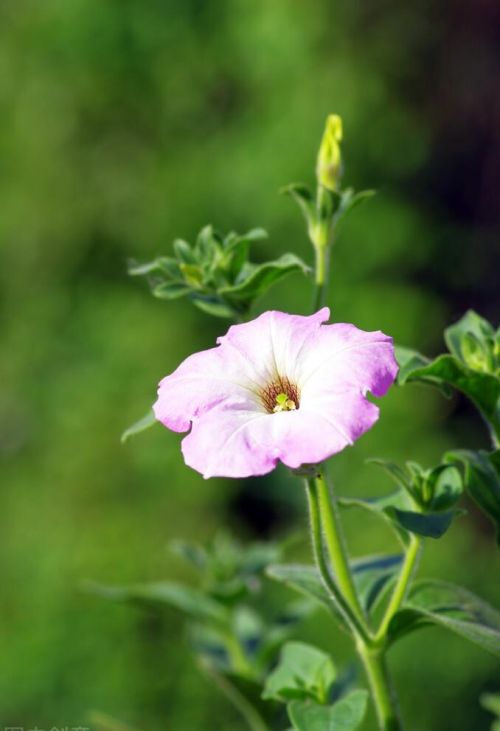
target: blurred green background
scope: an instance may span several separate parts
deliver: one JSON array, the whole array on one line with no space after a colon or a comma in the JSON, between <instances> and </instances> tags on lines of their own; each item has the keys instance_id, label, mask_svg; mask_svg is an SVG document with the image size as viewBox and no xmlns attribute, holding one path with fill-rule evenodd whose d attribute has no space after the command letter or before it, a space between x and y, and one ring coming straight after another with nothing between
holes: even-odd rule
<instances>
[{"instance_id":1,"label":"blurred green background","mask_svg":"<svg viewBox=\"0 0 500 731\"><path fill-rule=\"evenodd\" d=\"M230 527L241 539L303 531L302 554L308 554L302 487L283 470L259 481L205 480L182 465L178 436L157 427L121 447L118 435L154 401L156 382L192 351L210 346L227 325L193 310L187 302L165 303L151 298L143 282L127 279L125 261L168 253L176 235L191 241L205 223L242 232L258 224L270 231L269 241L255 245L256 261L291 250L310 259L302 222L290 201L276 193L283 184L298 180L312 182L315 156L326 115L334 111L344 116L346 183L380 192L345 224L333 257L332 318L391 333L398 342L432 354L442 349L441 330L470 306L489 318L496 317L494 245L499 231L500 109L496 97L500 76L498 49L499 7L488 0L341 2L326 0L2 0L0 7L0 200L2 351L0 395L2 476L0 496L1 580L0 722L4 726L40 727L89 726L88 712L96 708L144 731L244 730L239 717L197 672L182 637L183 618L171 611L163 623L140 611L104 602L81 591L84 578L116 583L167 577L192 580L183 565L167 553L171 538L210 539L219 527ZM500 690L499 663L481 651L435 629L413 635L392 651L391 664L410 731L483 731L491 722L477 702L482 690ZM365 493L389 487L381 474L363 462L369 455L432 464L448 446L487 446L485 428L462 400L445 401L434 392L408 387L384 398L381 421L371 433L332 462L339 491ZM438 545L430 542L422 568L434 576L461 581L493 602L500 602L499 567L491 530L473 506ZM274 289L259 305L307 313L311 296L298 274ZM383 547L386 533L357 515L348 520L350 544L357 553ZM341 664L347 647L327 618L319 614L301 633L305 639L325 643Z\"/></svg>"}]
</instances>

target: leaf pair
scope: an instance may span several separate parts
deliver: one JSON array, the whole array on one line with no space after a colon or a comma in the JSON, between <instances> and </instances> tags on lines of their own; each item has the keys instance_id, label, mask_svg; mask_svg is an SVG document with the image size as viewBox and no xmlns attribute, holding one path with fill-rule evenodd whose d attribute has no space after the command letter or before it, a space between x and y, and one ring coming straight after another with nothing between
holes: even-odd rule
<instances>
[{"instance_id":1,"label":"leaf pair","mask_svg":"<svg viewBox=\"0 0 500 731\"><path fill-rule=\"evenodd\" d=\"M356 193L350 188L340 191L332 190L321 186L321 195L314 196L310 189L304 184L297 183L289 185L282 189L282 192L290 196L298 206L305 219L309 237L314 246L318 246L318 232L322 229L329 233L332 227L337 227L347 214L358 205L374 195L374 191L369 190Z\"/></svg>"},{"instance_id":2,"label":"leaf pair","mask_svg":"<svg viewBox=\"0 0 500 731\"><path fill-rule=\"evenodd\" d=\"M254 229L243 235L232 232L224 237L210 226L206 226L199 234L194 247L180 238L173 242L174 256L170 257L161 256L146 264L130 263L129 273L134 276L147 276L154 296L164 299L171 300L186 296L201 310L213 316L233 319L241 317L248 311L255 299L264 293L277 281L290 273L298 271L308 272L307 266L295 255L288 253L277 259L258 264L252 263L249 259L250 244L268 237L264 229Z\"/></svg>"},{"instance_id":3,"label":"leaf pair","mask_svg":"<svg viewBox=\"0 0 500 731\"><path fill-rule=\"evenodd\" d=\"M310 645L300 642L288 642L283 647L278 665L272 673L268 676L263 695L263 699L272 699L287 703L287 710L291 722L295 731L355 731L363 720L366 708L368 693L363 690L354 690L335 702L331 703L336 675L336 670L329 655Z\"/></svg>"},{"instance_id":4,"label":"leaf pair","mask_svg":"<svg viewBox=\"0 0 500 731\"><path fill-rule=\"evenodd\" d=\"M469 310L460 321L445 330L445 339L449 352L431 360L417 352L400 346L396 347L396 355L400 368L398 379L400 385L411 382L418 382L437 386L447 395L452 387L462 392L476 405L488 425L495 444L500 443L500 330L495 331L489 323L474 312Z\"/></svg>"},{"instance_id":5,"label":"leaf pair","mask_svg":"<svg viewBox=\"0 0 500 731\"><path fill-rule=\"evenodd\" d=\"M350 565L356 589L362 606L368 612L375 609L386 588L393 580L401 565L403 556L397 554L387 554L362 557L352 561ZM319 572L316 567L299 564L280 564L268 566L267 574L272 578L287 585L302 594L313 598L334 614L341 626L345 628L343 617L330 593L324 585Z\"/></svg>"},{"instance_id":6,"label":"leaf pair","mask_svg":"<svg viewBox=\"0 0 500 731\"><path fill-rule=\"evenodd\" d=\"M455 517L463 513L455 507L463 492L463 480L460 472L455 465L443 464L431 469L425 469L415 462L407 462L405 469L389 461L377 459L369 461L384 468L396 482L399 488L396 492L377 498L370 499L343 497L339 500L342 507L358 507L372 512L387 521L405 545L408 541L408 532L424 537L439 538L445 534Z\"/></svg>"},{"instance_id":7,"label":"leaf pair","mask_svg":"<svg viewBox=\"0 0 500 731\"><path fill-rule=\"evenodd\" d=\"M415 583L402 607L391 620L388 631L388 644L391 645L404 636L420 628L434 624L443 627L500 657L500 613L484 601L462 587L436 580L422 580ZM309 595L332 611L331 600L321 581L320 575L313 566L279 565L268 568L268 573L271 577L286 584L299 593ZM389 574L381 586L377 584L384 575L384 557L379 557L377 562L373 561L372 566L377 567L367 582L365 590L361 595L362 603L367 607L367 597L375 593L375 600L382 596L381 592L389 580L393 577L396 566L392 562L394 557L385 557ZM356 580L357 570L353 566L353 575L359 591L359 576ZM332 612L339 616L334 607ZM370 561L364 560L366 566Z\"/></svg>"}]
</instances>

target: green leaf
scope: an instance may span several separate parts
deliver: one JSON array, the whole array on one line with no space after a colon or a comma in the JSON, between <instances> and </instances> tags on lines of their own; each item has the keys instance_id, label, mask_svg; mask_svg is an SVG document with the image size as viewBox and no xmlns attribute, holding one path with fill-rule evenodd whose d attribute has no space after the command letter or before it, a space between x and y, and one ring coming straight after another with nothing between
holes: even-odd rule
<instances>
[{"instance_id":1,"label":"green leaf","mask_svg":"<svg viewBox=\"0 0 500 731\"><path fill-rule=\"evenodd\" d=\"M229 234L224 241L225 254L224 259L224 267L232 284L237 281L248 262L249 250L250 246L253 242L262 240L267 238L268 234L264 229L258 228L252 230L245 234L240 236L234 233Z\"/></svg>"},{"instance_id":2,"label":"green leaf","mask_svg":"<svg viewBox=\"0 0 500 731\"><path fill-rule=\"evenodd\" d=\"M217 250L220 245L218 238L211 225L207 225L199 232L194 249L195 257L200 263L206 267L210 266L216 256Z\"/></svg>"},{"instance_id":3,"label":"green leaf","mask_svg":"<svg viewBox=\"0 0 500 731\"><path fill-rule=\"evenodd\" d=\"M426 504L431 511L445 511L451 509L459 500L464 490L464 486L461 474L456 466L439 465L427 474L424 484L424 490L427 490L429 498Z\"/></svg>"},{"instance_id":4,"label":"green leaf","mask_svg":"<svg viewBox=\"0 0 500 731\"><path fill-rule=\"evenodd\" d=\"M403 558L403 554L387 554L385 555L376 555L359 558L354 560L350 563L354 581L362 606L368 611L373 608L377 600L386 586L397 574L402 563Z\"/></svg>"},{"instance_id":5,"label":"green leaf","mask_svg":"<svg viewBox=\"0 0 500 731\"><path fill-rule=\"evenodd\" d=\"M493 342L495 335L494 331L489 322L470 309L459 321L445 330L444 338L450 353L467 364L473 365L469 361L469 355L473 356L472 362L475 362L478 354L476 349L479 345L479 352L484 353L484 346L488 347ZM469 351L472 344L473 352ZM472 335L472 340L467 337Z\"/></svg>"},{"instance_id":6,"label":"green leaf","mask_svg":"<svg viewBox=\"0 0 500 731\"><path fill-rule=\"evenodd\" d=\"M144 416L126 429L121 436L121 443L125 443L130 437L142 432L148 429L158 422L152 409L149 409L146 415Z\"/></svg>"},{"instance_id":7,"label":"green leaf","mask_svg":"<svg viewBox=\"0 0 500 731\"><path fill-rule=\"evenodd\" d=\"M234 319L237 313L235 309L226 303L219 299L194 295L192 299L193 304L199 309L205 313L215 317Z\"/></svg>"},{"instance_id":8,"label":"green leaf","mask_svg":"<svg viewBox=\"0 0 500 731\"><path fill-rule=\"evenodd\" d=\"M358 206L371 198L375 195L375 190L368 190L357 192L356 194L352 188L348 188L342 192L338 206L338 209L336 215L336 225L345 218L345 216Z\"/></svg>"},{"instance_id":9,"label":"green leaf","mask_svg":"<svg viewBox=\"0 0 500 731\"><path fill-rule=\"evenodd\" d=\"M181 263L180 267L185 283L191 288L198 289L202 288L203 282L203 273L201 267L197 265Z\"/></svg>"},{"instance_id":10,"label":"green leaf","mask_svg":"<svg viewBox=\"0 0 500 731\"><path fill-rule=\"evenodd\" d=\"M196 264L197 260L193 250L189 244L189 243L184 240L180 239L175 239L173 243L174 251L179 262L186 264Z\"/></svg>"},{"instance_id":11,"label":"green leaf","mask_svg":"<svg viewBox=\"0 0 500 731\"><path fill-rule=\"evenodd\" d=\"M482 451L457 450L446 453L445 460L460 465L463 471L465 488L475 502L496 526L497 536L497 543L500 547L500 471L499 466L500 450L490 453Z\"/></svg>"},{"instance_id":12,"label":"green leaf","mask_svg":"<svg viewBox=\"0 0 500 731\"><path fill-rule=\"evenodd\" d=\"M445 397L450 398L453 392L451 387L438 378L429 376L418 378L414 374L423 370L432 363L431 359L424 356L418 352L406 347L395 345L395 354L399 367L397 379L397 383L402 386L409 382L419 382L437 387Z\"/></svg>"},{"instance_id":13,"label":"green leaf","mask_svg":"<svg viewBox=\"0 0 500 731\"><path fill-rule=\"evenodd\" d=\"M172 300L185 296L191 292L190 286L186 284L168 281L170 282L163 282L153 287L152 292L154 296L161 299Z\"/></svg>"},{"instance_id":14,"label":"green leaf","mask_svg":"<svg viewBox=\"0 0 500 731\"><path fill-rule=\"evenodd\" d=\"M302 260L293 254L285 254L278 259L258 265L252 265L250 269L245 271L245 278L241 281L233 285L224 287L218 290L218 294L228 297L232 300L252 300L263 293L271 286L279 280L291 273L298 271L306 273L310 270Z\"/></svg>"},{"instance_id":15,"label":"green leaf","mask_svg":"<svg viewBox=\"0 0 500 731\"><path fill-rule=\"evenodd\" d=\"M161 609L167 606L173 607L196 619L220 623L228 620L227 610L217 602L199 590L172 582L155 582L125 586L108 586L88 581L83 587L88 591L104 598L117 602L137 604L157 610Z\"/></svg>"},{"instance_id":16,"label":"green leaf","mask_svg":"<svg viewBox=\"0 0 500 731\"><path fill-rule=\"evenodd\" d=\"M309 229L315 224L317 215L316 210L316 203L313 195L309 188L303 184L295 183L296 184L291 184L281 189L281 192L291 197L298 205L306 221Z\"/></svg>"},{"instance_id":17,"label":"green leaf","mask_svg":"<svg viewBox=\"0 0 500 731\"><path fill-rule=\"evenodd\" d=\"M365 715L368 697L368 692L364 690L354 690L332 706L323 706L310 702L293 701L288 707L288 713L294 729L298 731L355 731L361 724Z\"/></svg>"},{"instance_id":18,"label":"green leaf","mask_svg":"<svg viewBox=\"0 0 500 731\"><path fill-rule=\"evenodd\" d=\"M268 676L263 693L263 699L273 699L286 702L292 699L306 699L311 698L321 703L326 703L329 690L336 676L336 672L331 658L325 653L310 645L300 642L287 642L282 649L278 665L272 673Z\"/></svg>"},{"instance_id":19,"label":"green leaf","mask_svg":"<svg viewBox=\"0 0 500 731\"><path fill-rule=\"evenodd\" d=\"M412 533L422 536L437 539L443 536L450 526L454 518L461 514L462 511L452 510L441 512L422 513L397 509L393 507L388 507L385 511L393 520L406 530Z\"/></svg>"},{"instance_id":20,"label":"green leaf","mask_svg":"<svg viewBox=\"0 0 500 731\"><path fill-rule=\"evenodd\" d=\"M368 511L385 521L395 532L398 539L404 546L408 543L409 537L407 531L403 529L398 520L395 520L391 509L397 508L404 511L412 507L411 500L407 492L403 488L392 493L375 498L340 497L338 501L340 506L344 508L360 508Z\"/></svg>"},{"instance_id":21,"label":"green leaf","mask_svg":"<svg viewBox=\"0 0 500 731\"><path fill-rule=\"evenodd\" d=\"M266 230L259 227L257 227L241 235L231 232L224 240L224 248L227 250L231 250L234 246L238 246L242 240L252 243L258 241L264 240L268 238L268 234Z\"/></svg>"},{"instance_id":22,"label":"green leaf","mask_svg":"<svg viewBox=\"0 0 500 731\"><path fill-rule=\"evenodd\" d=\"M388 639L391 644L401 637L421 627L434 624L444 627L496 655L500 655L500 613L481 599L461 587L435 580L425 580L415 583L402 609L393 618L388 629Z\"/></svg>"},{"instance_id":23,"label":"green leaf","mask_svg":"<svg viewBox=\"0 0 500 731\"><path fill-rule=\"evenodd\" d=\"M128 273L133 276L141 276L154 273L162 273L168 275L171 279L181 280L181 274L177 260L171 257L158 257L152 261L143 264L139 264L133 261L130 261L128 267Z\"/></svg>"},{"instance_id":24,"label":"green leaf","mask_svg":"<svg viewBox=\"0 0 500 731\"><path fill-rule=\"evenodd\" d=\"M268 566L266 573L270 578L283 583L302 594L313 598L331 611L334 606L330 595L324 587L318 570L313 566L297 564L277 564Z\"/></svg>"}]
</instances>

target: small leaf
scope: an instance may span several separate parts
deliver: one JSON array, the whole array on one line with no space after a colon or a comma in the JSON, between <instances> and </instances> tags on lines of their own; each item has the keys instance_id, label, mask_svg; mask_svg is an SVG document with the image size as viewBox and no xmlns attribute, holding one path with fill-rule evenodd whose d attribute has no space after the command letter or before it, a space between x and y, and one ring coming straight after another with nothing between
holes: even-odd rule
<instances>
[{"instance_id":1,"label":"small leaf","mask_svg":"<svg viewBox=\"0 0 500 731\"><path fill-rule=\"evenodd\" d=\"M500 655L500 613L481 599L461 587L435 580L422 580L414 585L404 606L393 618L390 624L388 634L389 642L392 643L401 637L421 627L431 624L437 624L463 637L496 655Z\"/></svg>"},{"instance_id":2,"label":"small leaf","mask_svg":"<svg viewBox=\"0 0 500 731\"><path fill-rule=\"evenodd\" d=\"M142 432L148 429L158 422L152 409L150 409L145 416L140 419L126 429L121 436L121 443L125 443L130 437Z\"/></svg>"},{"instance_id":3,"label":"small leaf","mask_svg":"<svg viewBox=\"0 0 500 731\"><path fill-rule=\"evenodd\" d=\"M88 581L84 586L88 591L112 601L138 604L158 610L166 606L173 607L184 612L194 618L218 623L227 621L228 615L224 607L202 592L196 589L171 582L155 582L125 586L107 586Z\"/></svg>"},{"instance_id":4,"label":"small leaf","mask_svg":"<svg viewBox=\"0 0 500 731\"><path fill-rule=\"evenodd\" d=\"M467 363L468 361L468 352L464 352L464 338L466 342L465 349L471 346L475 341L474 351L477 345L482 352L482 345L489 342L493 342L495 334L493 329L489 322L470 309L458 322L446 329L444 335L445 341L451 354ZM473 339L472 342L467 336L471 335Z\"/></svg>"},{"instance_id":5,"label":"small leaf","mask_svg":"<svg viewBox=\"0 0 500 731\"><path fill-rule=\"evenodd\" d=\"M443 512L422 513L400 510L393 507L388 507L385 512L404 529L412 533L422 536L436 539L442 537L450 526L454 518L461 514L461 511L451 510Z\"/></svg>"},{"instance_id":6,"label":"small leaf","mask_svg":"<svg viewBox=\"0 0 500 731\"><path fill-rule=\"evenodd\" d=\"M128 267L128 273L133 276L140 276L155 273L157 272L166 274L173 279L181 280L181 276L178 261L171 257L159 257L149 263L139 264L133 261L130 261Z\"/></svg>"},{"instance_id":7,"label":"small leaf","mask_svg":"<svg viewBox=\"0 0 500 731\"><path fill-rule=\"evenodd\" d=\"M235 309L221 300L219 299L207 297L193 296L192 299L193 304L199 309L209 315L222 318L234 319L237 313Z\"/></svg>"},{"instance_id":8,"label":"small leaf","mask_svg":"<svg viewBox=\"0 0 500 731\"><path fill-rule=\"evenodd\" d=\"M453 466L441 465L431 470L425 482L424 489L428 489L430 496L428 507L433 511L439 511L448 510L456 504L462 495L464 487L462 478L459 470Z\"/></svg>"},{"instance_id":9,"label":"small leaf","mask_svg":"<svg viewBox=\"0 0 500 731\"><path fill-rule=\"evenodd\" d=\"M321 703L325 703L328 697L328 692L336 676L335 668L331 659L327 654L310 645L300 642L287 642L281 652L279 664L267 679L263 693L263 698L279 700L285 702L292 699L304 699L311 698Z\"/></svg>"},{"instance_id":10,"label":"small leaf","mask_svg":"<svg viewBox=\"0 0 500 731\"><path fill-rule=\"evenodd\" d=\"M298 183L291 184L281 189L281 192L291 197L298 205L310 229L316 222L316 203L312 193L306 185Z\"/></svg>"},{"instance_id":11,"label":"small leaf","mask_svg":"<svg viewBox=\"0 0 500 731\"><path fill-rule=\"evenodd\" d=\"M430 365L432 361L418 352L399 345L395 345L395 354L399 367L397 381L398 385L404 386L408 381L420 381L424 383L436 386L447 399L452 396L452 389L437 378L420 379L413 377L415 372L425 368Z\"/></svg>"},{"instance_id":12,"label":"small leaf","mask_svg":"<svg viewBox=\"0 0 500 731\"><path fill-rule=\"evenodd\" d=\"M445 459L449 462L459 465L463 471L465 488L475 502L496 526L497 536L497 543L500 547L500 474L498 462L500 450L490 454L484 451L457 450L446 453Z\"/></svg>"},{"instance_id":13,"label":"small leaf","mask_svg":"<svg viewBox=\"0 0 500 731\"><path fill-rule=\"evenodd\" d=\"M310 270L301 259L292 254L285 254L278 259L258 265L253 265L242 281L230 286L219 289L219 294L238 300L251 300L262 294L271 286L286 275L298 271L306 273Z\"/></svg>"},{"instance_id":14,"label":"small leaf","mask_svg":"<svg viewBox=\"0 0 500 731\"><path fill-rule=\"evenodd\" d=\"M173 246L176 256L181 263L188 264L196 264L197 262L196 257L189 243L181 239L177 239L173 241Z\"/></svg>"},{"instance_id":15,"label":"small leaf","mask_svg":"<svg viewBox=\"0 0 500 731\"><path fill-rule=\"evenodd\" d=\"M216 240L216 235L212 226L208 225L202 229L198 235L195 246L195 258L202 264L206 266L210 266L210 264L213 260L216 254L218 242Z\"/></svg>"},{"instance_id":16,"label":"small leaf","mask_svg":"<svg viewBox=\"0 0 500 731\"><path fill-rule=\"evenodd\" d=\"M386 586L397 573L402 563L403 557L401 554L388 554L386 555L376 555L359 558L354 560L350 563L354 581L358 595L362 604L366 611L370 611L376 603L381 593Z\"/></svg>"},{"instance_id":17,"label":"small leaf","mask_svg":"<svg viewBox=\"0 0 500 731\"><path fill-rule=\"evenodd\" d=\"M351 187L342 192L338 206L338 210L336 216L336 224L343 220L348 213L352 212L356 207L373 197L375 194L375 190L367 190L356 193Z\"/></svg>"},{"instance_id":18,"label":"small leaf","mask_svg":"<svg viewBox=\"0 0 500 731\"><path fill-rule=\"evenodd\" d=\"M400 524L389 510L395 508L402 510L406 510L412 507L411 499L406 491L400 489L392 493L376 498L365 498L347 497L343 496L339 498L339 506L346 508L360 508L370 512L382 519L394 530L398 539L404 547L408 543L409 539L407 531L403 529Z\"/></svg>"},{"instance_id":19,"label":"small leaf","mask_svg":"<svg viewBox=\"0 0 500 731\"><path fill-rule=\"evenodd\" d=\"M198 289L202 287L203 283L203 273L199 265L180 263L180 270L187 285L191 288Z\"/></svg>"},{"instance_id":20,"label":"small leaf","mask_svg":"<svg viewBox=\"0 0 500 731\"><path fill-rule=\"evenodd\" d=\"M323 706L310 702L293 701L288 707L288 713L294 729L298 731L354 731L358 729L363 720L366 711L368 692L364 690L354 690L332 706Z\"/></svg>"},{"instance_id":21,"label":"small leaf","mask_svg":"<svg viewBox=\"0 0 500 731\"><path fill-rule=\"evenodd\" d=\"M152 288L152 292L154 296L161 299L172 300L185 296L191 292L191 288L186 284L168 281L158 284Z\"/></svg>"},{"instance_id":22,"label":"small leaf","mask_svg":"<svg viewBox=\"0 0 500 731\"><path fill-rule=\"evenodd\" d=\"M232 232L225 237L223 246L227 251L238 245L243 240L252 243L258 241L264 240L268 238L268 234L265 229L257 227L241 235Z\"/></svg>"}]
</instances>

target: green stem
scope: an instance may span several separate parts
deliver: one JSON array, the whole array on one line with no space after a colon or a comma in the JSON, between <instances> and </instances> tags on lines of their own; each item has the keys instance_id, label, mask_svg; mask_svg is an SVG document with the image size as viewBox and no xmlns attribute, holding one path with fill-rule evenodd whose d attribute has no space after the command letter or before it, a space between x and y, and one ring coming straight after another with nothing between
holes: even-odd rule
<instances>
[{"instance_id":1,"label":"green stem","mask_svg":"<svg viewBox=\"0 0 500 731\"><path fill-rule=\"evenodd\" d=\"M365 625L365 616L359 600L350 569L344 537L342 533L338 508L334 494L329 488L323 476L319 472L314 480L318 498L319 510L323 527L325 541L329 557L339 588L347 600L352 611L362 625Z\"/></svg>"},{"instance_id":2,"label":"green stem","mask_svg":"<svg viewBox=\"0 0 500 731\"><path fill-rule=\"evenodd\" d=\"M402 731L402 727L397 710L397 703L392 688L389 677L383 650L379 649L370 649L363 643L359 643L357 647L357 651L366 673L368 679L380 731Z\"/></svg>"},{"instance_id":3,"label":"green stem","mask_svg":"<svg viewBox=\"0 0 500 731\"><path fill-rule=\"evenodd\" d=\"M377 643L383 643L386 637L389 625L393 617L401 606L405 598L419 558L421 543L420 539L415 535L411 535L410 541L402 567L388 605L383 617L375 638Z\"/></svg>"},{"instance_id":4,"label":"green stem","mask_svg":"<svg viewBox=\"0 0 500 731\"><path fill-rule=\"evenodd\" d=\"M315 312L325 306L327 297L327 287L329 276L329 263L330 247L327 245L315 245L315 289L313 307L314 312Z\"/></svg>"},{"instance_id":5,"label":"green stem","mask_svg":"<svg viewBox=\"0 0 500 731\"><path fill-rule=\"evenodd\" d=\"M225 677L216 671L206 662L201 661L200 665L202 669L213 681L224 694L231 702L245 720L250 731L270 731L268 726L254 707L240 691Z\"/></svg>"},{"instance_id":6,"label":"green stem","mask_svg":"<svg viewBox=\"0 0 500 731\"><path fill-rule=\"evenodd\" d=\"M364 640L369 642L370 638L364 624L360 622L337 585L331 576L324 554L321 526L321 520L315 481L313 478L306 481L313 548L316 563L326 589L331 596L336 607L339 611L342 617L355 636L359 636Z\"/></svg>"}]
</instances>

